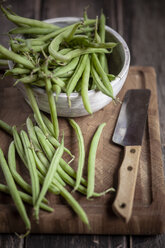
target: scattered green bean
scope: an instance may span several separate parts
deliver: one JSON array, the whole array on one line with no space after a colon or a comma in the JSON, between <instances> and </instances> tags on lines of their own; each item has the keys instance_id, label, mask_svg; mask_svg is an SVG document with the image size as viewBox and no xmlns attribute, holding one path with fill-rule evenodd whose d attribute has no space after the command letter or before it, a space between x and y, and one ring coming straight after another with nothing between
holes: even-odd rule
<instances>
[{"instance_id":1,"label":"scattered green bean","mask_svg":"<svg viewBox=\"0 0 165 248\"><path fill-rule=\"evenodd\" d=\"M36 203L34 207L35 215L37 220L39 219L38 214L39 216L39 208L40 204L42 201L52 181L55 173L57 169L59 162L60 159L63 153L64 147L64 139L63 137L61 144L57 149L54 154L53 158L49 167L46 175L44 180L42 188Z\"/></svg>"},{"instance_id":2,"label":"scattered green bean","mask_svg":"<svg viewBox=\"0 0 165 248\"><path fill-rule=\"evenodd\" d=\"M39 185L39 181L37 173L36 164L34 159L33 156L31 149L30 142L27 135L25 131L21 130L20 134L21 136L21 137L25 152L28 166L29 171L31 180L32 190L33 205L35 205L36 202L38 198L40 189Z\"/></svg>"},{"instance_id":3,"label":"scattered green bean","mask_svg":"<svg viewBox=\"0 0 165 248\"><path fill-rule=\"evenodd\" d=\"M7 184L8 185L11 196L18 210L20 215L26 226L27 231L25 235L26 235L30 232L31 226L30 221L26 212L26 210L23 203L21 198L19 194L16 186L12 176L8 167L8 165L6 161L2 150L0 148L0 164L4 174Z\"/></svg>"},{"instance_id":4,"label":"scattered green bean","mask_svg":"<svg viewBox=\"0 0 165 248\"><path fill-rule=\"evenodd\" d=\"M31 205L32 205L32 197L29 195L23 192L19 191L18 192L22 200L23 201ZM43 202L40 204L40 208L44 210L49 212L53 212L55 210L44 203ZM10 192L8 186L4 185L5 184L0 184L0 191L6 193L6 194L10 194Z\"/></svg>"},{"instance_id":5,"label":"scattered green bean","mask_svg":"<svg viewBox=\"0 0 165 248\"><path fill-rule=\"evenodd\" d=\"M69 122L70 124L74 129L76 133L78 141L79 151L78 167L77 170L76 185L75 184L74 190L77 190L78 186L80 185L81 179L83 173L83 169L85 160L85 152L84 141L83 136L81 130L79 126L73 119L69 119Z\"/></svg>"},{"instance_id":6,"label":"scattered green bean","mask_svg":"<svg viewBox=\"0 0 165 248\"><path fill-rule=\"evenodd\" d=\"M36 101L33 91L30 86L26 85L24 85L25 87L28 98L29 102L30 100L30 105L32 109L36 116L37 122L41 124L40 125L42 128L43 132L47 135L47 130L41 116L41 114Z\"/></svg>"},{"instance_id":7,"label":"scattered green bean","mask_svg":"<svg viewBox=\"0 0 165 248\"><path fill-rule=\"evenodd\" d=\"M95 182L95 167L96 153L100 137L101 134L103 129L106 124L107 123L102 123L98 128L94 135L92 140L91 143L89 151L88 162L88 176L87 193L87 198L89 198L93 195Z\"/></svg>"}]
</instances>

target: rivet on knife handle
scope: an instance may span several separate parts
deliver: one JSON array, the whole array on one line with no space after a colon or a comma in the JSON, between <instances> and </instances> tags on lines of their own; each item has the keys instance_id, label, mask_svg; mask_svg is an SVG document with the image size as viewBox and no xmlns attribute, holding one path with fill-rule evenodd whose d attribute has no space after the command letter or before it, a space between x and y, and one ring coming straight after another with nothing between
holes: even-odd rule
<instances>
[{"instance_id":1,"label":"rivet on knife handle","mask_svg":"<svg viewBox=\"0 0 165 248\"><path fill-rule=\"evenodd\" d=\"M141 150L141 146L126 146L125 149L125 153L123 161L121 166L119 170L118 183L118 188L116 197L112 207L113 207L114 212L119 216L126 222L128 222L131 216L132 212L133 203L135 190L137 175L138 169Z\"/></svg>"}]
</instances>

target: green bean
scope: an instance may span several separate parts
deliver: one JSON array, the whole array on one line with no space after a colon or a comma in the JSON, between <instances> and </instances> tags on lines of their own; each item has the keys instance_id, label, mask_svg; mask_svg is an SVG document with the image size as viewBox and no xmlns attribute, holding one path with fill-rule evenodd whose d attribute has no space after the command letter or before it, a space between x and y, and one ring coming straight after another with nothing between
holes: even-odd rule
<instances>
[{"instance_id":1,"label":"green bean","mask_svg":"<svg viewBox=\"0 0 165 248\"><path fill-rule=\"evenodd\" d=\"M12 175L14 179L20 187L24 189L26 192L31 194L32 193L32 189L30 185L18 174L20 173L17 173L16 168L15 151L15 147L14 142L13 140L10 144L8 152L8 164ZM48 200L45 198L44 197L43 202L48 203Z\"/></svg>"},{"instance_id":2,"label":"green bean","mask_svg":"<svg viewBox=\"0 0 165 248\"><path fill-rule=\"evenodd\" d=\"M54 132L52 123L51 122L47 116L43 113L41 113L41 115L46 127L48 128L50 135L51 133L53 137L54 136ZM58 144L60 144L59 141Z\"/></svg>"},{"instance_id":3,"label":"green bean","mask_svg":"<svg viewBox=\"0 0 165 248\"><path fill-rule=\"evenodd\" d=\"M61 92L61 87L59 85L55 84L53 84L52 87L52 91L56 93L56 103L58 101L58 97Z\"/></svg>"},{"instance_id":4,"label":"green bean","mask_svg":"<svg viewBox=\"0 0 165 248\"><path fill-rule=\"evenodd\" d=\"M29 117L28 117L26 121L26 124L27 128L31 143L32 143L32 145L34 148L39 158L42 162L43 163L47 165L47 166L49 165L49 161L48 161L43 153L42 149L37 138L34 128L33 123Z\"/></svg>"},{"instance_id":5,"label":"green bean","mask_svg":"<svg viewBox=\"0 0 165 248\"><path fill-rule=\"evenodd\" d=\"M24 182L24 179L17 173L16 168L15 151L15 147L14 142L13 140L10 144L8 152L8 164L12 175L15 180L27 193L31 193L32 192L31 187L25 180Z\"/></svg>"},{"instance_id":6,"label":"green bean","mask_svg":"<svg viewBox=\"0 0 165 248\"><path fill-rule=\"evenodd\" d=\"M65 81L65 84L72 75L73 75L74 71L75 70L71 70L67 72L60 76L58 77L62 80L63 80L64 83ZM64 87L63 86L63 88L64 88Z\"/></svg>"},{"instance_id":7,"label":"green bean","mask_svg":"<svg viewBox=\"0 0 165 248\"><path fill-rule=\"evenodd\" d=\"M38 214L39 216L39 208L40 204L42 201L52 181L55 173L56 173L59 162L60 159L63 153L64 149L64 139L63 137L61 144L57 150L55 152L50 165L48 169L47 173L44 180L42 188L37 201L34 207L35 215L37 220L39 219Z\"/></svg>"},{"instance_id":8,"label":"green bean","mask_svg":"<svg viewBox=\"0 0 165 248\"><path fill-rule=\"evenodd\" d=\"M89 33L90 35L90 31L91 33L94 29L94 27L80 27L76 32L76 34L84 34L84 33L88 35Z\"/></svg>"},{"instance_id":9,"label":"green bean","mask_svg":"<svg viewBox=\"0 0 165 248\"><path fill-rule=\"evenodd\" d=\"M51 82L49 78L45 77L45 81L46 91L48 98L49 105L51 118L53 126L55 138L58 139L59 135L59 127L57 115L56 105L55 103L54 94L53 94ZM45 73L47 73L47 69L45 66Z\"/></svg>"},{"instance_id":10,"label":"green bean","mask_svg":"<svg viewBox=\"0 0 165 248\"><path fill-rule=\"evenodd\" d=\"M27 162L25 156L25 154L21 140L17 131L16 130L15 126L12 127L13 130L13 134L15 139L14 140L15 144L17 144L16 147L18 153L22 160L28 169L28 167ZM47 166L49 165L49 161L47 160L46 159L42 152L40 151L39 150L37 154L40 158L41 159L42 157L42 163L43 163ZM41 172L37 171L40 182L43 183L44 178L43 177L40 173ZM59 193L59 189L58 191L55 187L52 186L51 188L51 192L53 192L55 194ZM33 143L34 141L34 135L32 130L28 133L30 134L30 138L32 138ZM39 146L40 146L38 142L38 146L36 146L36 145L38 141L38 140L33 144L35 144L35 148ZM65 185L65 184L61 179L60 181L61 183ZM30 125L29 123L28 127L28 129ZM33 150L33 145L32 147L32 152ZM46 202L46 199L43 200ZM29 122L30 124L30 121ZM29 132L29 129L28 130ZM41 156L42 155L44 156Z\"/></svg>"},{"instance_id":11,"label":"green bean","mask_svg":"<svg viewBox=\"0 0 165 248\"><path fill-rule=\"evenodd\" d=\"M41 130L37 127L35 127L35 131L36 131L38 137L44 151L50 162L52 160L54 149L53 147L46 138L43 134ZM58 171L63 179L66 180L66 177L65 173L61 173L62 171L62 170L69 174L71 177L76 178L77 178L77 174L61 157L60 162L60 166L58 168ZM87 184L86 180L82 177L81 176L80 180L82 184L86 186ZM95 196L100 196L101 193L95 193L94 197ZM73 180L70 185L73 186ZM40 165L40 169L42 167L41 163ZM61 166L61 170L59 170L59 169ZM81 189L81 185L80 188L81 192L82 191ZM67 181L66 181L67 183L69 182ZM78 189L79 191L79 186Z\"/></svg>"},{"instance_id":12,"label":"green bean","mask_svg":"<svg viewBox=\"0 0 165 248\"><path fill-rule=\"evenodd\" d=\"M105 42L105 21L106 23L104 12L103 14L103 10L101 10L101 14L99 22L99 35L101 39L101 42Z\"/></svg>"},{"instance_id":13,"label":"green bean","mask_svg":"<svg viewBox=\"0 0 165 248\"><path fill-rule=\"evenodd\" d=\"M76 67L79 61L79 57L75 57L77 58L72 59L68 64L62 67L59 67L54 70L53 69L53 73L54 73L56 77L62 76L69 71L74 70Z\"/></svg>"},{"instance_id":14,"label":"green bean","mask_svg":"<svg viewBox=\"0 0 165 248\"><path fill-rule=\"evenodd\" d=\"M41 46L45 44L45 42L41 40L37 39L39 40L32 39L28 39L16 38L12 40L10 40L10 44L13 45L13 44L19 46L17 47L22 48L28 46L28 47L33 46Z\"/></svg>"},{"instance_id":15,"label":"green bean","mask_svg":"<svg viewBox=\"0 0 165 248\"><path fill-rule=\"evenodd\" d=\"M28 25L32 27L47 28L58 28L58 27L52 24L47 23L42 21L37 20L23 17L14 15L9 13L10 12L7 12L1 5L1 9L9 20L17 24L17 23L20 24Z\"/></svg>"},{"instance_id":16,"label":"green bean","mask_svg":"<svg viewBox=\"0 0 165 248\"><path fill-rule=\"evenodd\" d=\"M18 153L20 157L24 163L27 168L28 168L27 160L26 159L25 155L25 151L24 151L22 143L18 133L17 132L14 126L13 125L13 130L14 140L16 147ZM40 158L41 160L41 157L44 164L45 162L45 166L47 164L49 164L49 160L48 162L45 158L45 156L40 156L43 155L39 150L38 155ZM41 183L43 182L43 178L39 171L37 171L39 179ZM55 189L50 189L54 192L52 193L56 193L58 192L57 189L53 188ZM33 150L33 147L32 148Z\"/></svg>"},{"instance_id":17,"label":"green bean","mask_svg":"<svg viewBox=\"0 0 165 248\"><path fill-rule=\"evenodd\" d=\"M74 129L75 130L78 141L79 150L78 167L77 171L76 184L74 190L77 190L78 186L80 185L81 179L83 173L83 169L85 160L85 152L84 141L83 136L81 130L79 126L73 119L69 119L69 122L70 124Z\"/></svg>"},{"instance_id":18,"label":"green bean","mask_svg":"<svg viewBox=\"0 0 165 248\"><path fill-rule=\"evenodd\" d=\"M35 67L32 62L29 61L29 60L22 56L17 54L17 53L12 52L14 51L10 51L1 45L0 46L0 53L5 56L6 56L6 58L20 64L24 65L24 67L30 69L34 69Z\"/></svg>"},{"instance_id":19,"label":"green bean","mask_svg":"<svg viewBox=\"0 0 165 248\"><path fill-rule=\"evenodd\" d=\"M80 92L81 91L82 83L82 79L80 78L75 87L74 91L76 92Z\"/></svg>"},{"instance_id":20,"label":"green bean","mask_svg":"<svg viewBox=\"0 0 165 248\"><path fill-rule=\"evenodd\" d=\"M67 174L76 179L77 175L77 173L69 164L65 162L65 160L61 158L60 162L60 166ZM81 178L81 182L85 187L87 185L87 181L82 177Z\"/></svg>"},{"instance_id":21,"label":"green bean","mask_svg":"<svg viewBox=\"0 0 165 248\"><path fill-rule=\"evenodd\" d=\"M36 125L34 128L36 132L38 138L43 150L44 150L45 154L49 160L50 162L53 156L54 148L50 142L49 142L47 137L45 136L44 135L40 128L39 129ZM77 173L61 158L60 160L60 164L61 168L71 176L75 178L77 177ZM86 180L83 178L81 178L81 183L86 186L87 184Z\"/></svg>"},{"instance_id":22,"label":"green bean","mask_svg":"<svg viewBox=\"0 0 165 248\"><path fill-rule=\"evenodd\" d=\"M59 166L58 168L58 172L61 177L67 184L73 187L75 187L75 180L73 180L73 178L66 173L62 168L62 167ZM99 193L95 192L93 192L92 196L95 197L99 197L106 194L107 193L111 191L116 191L112 188L110 188L104 191ZM77 191L78 191L83 194L86 195L87 195L87 188L81 185L79 185L77 189Z\"/></svg>"},{"instance_id":23,"label":"green bean","mask_svg":"<svg viewBox=\"0 0 165 248\"><path fill-rule=\"evenodd\" d=\"M80 26L81 25L83 24L81 23L76 23L73 27L69 34L64 37L64 40L67 42L69 42L73 37L76 31Z\"/></svg>"},{"instance_id":24,"label":"green bean","mask_svg":"<svg viewBox=\"0 0 165 248\"><path fill-rule=\"evenodd\" d=\"M40 129L36 126L34 128L36 132L38 138L43 150L44 150L45 154L49 160L50 161L51 161L54 153L54 149L55 150L51 143L49 142ZM65 168L68 166L69 166L61 157L60 162L60 166L65 169L64 170L69 172L69 170L72 174L73 176L74 172L73 174L73 170L70 166L70 168ZM46 167L46 164L45 165Z\"/></svg>"},{"instance_id":25,"label":"green bean","mask_svg":"<svg viewBox=\"0 0 165 248\"><path fill-rule=\"evenodd\" d=\"M48 48L50 55L55 59L60 61L65 62L67 61L66 56L61 54L62 53L58 52L59 48L60 45L63 40L68 38L71 34L72 37L73 31L75 34L75 28L76 30L81 23L77 23L72 26L68 27L68 29L64 31L55 37L51 42Z\"/></svg>"},{"instance_id":26,"label":"green bean","mask_svg":"<svg viewBox=\"0 0 165 248\"><path fill-rule=\"evenodd\" d=\"M75 187L75 183L76 183L74 179L65 172L62 168L62 167L59 166L57 172L58 170L58 172L61 177L66 183L74 188ZM79 185L77 189L77 191L78 191L85 195L87 194L87 190L84 186L80 185Z\"/></svg>"},{"instance_id":27,"label":"green bean","mask_svg":"<svg viewBox=\"0 0 165 248\"><path fill-rule=\"evenodd\" d=\"M36 53L41 51L47 48L48 44L47 43L43 45L36 45L30 46L32 45L26 46L25 45L21 47L19 44L12 44L11 47L13 51L17 53L18 51L18 53L20 52L24 53L22 52L27 52L32 53L36 52Z\"/></svg>"},{"instance_id":28,"label":"green bean","mask_svg":"<svg viewBox=\"0 0 165 248\"><path fill-rule=\"evenodd\" d=\"M54 180L58 180L64 187L65 185L64 181L70 185L70 186L74 187L75 185L75 181L63 170L61 166L58 166L57 172L59 172L54 177L54 179L52 182L53 186L55 181ZM45 164L42 163L37 156L37 155L34 149L33 150L33 154L38 168L41 173L45 176L47 172ZM78 188L78 191L82 192L80 193L86 194L86 188L80 185ZM59 174L60 177L61 179L62 177L62 181L58 179L60 178L58 177L56 176ZM50 191L52 190L50 189L49 189ZM61 160L60 163L61 165Z\"/></svg>"},{"instance_id":29,"label":"green bean","mask_svg":"<svg viewBox=\"0 0 165 248\"><path fill-rule=\"evenodd\" d=\"M104 43L105 41L105 23L106 21L105 16L102 9L101 12L101 13L99 25L99 33L101 41L102 42ZM107 74L109 70L108 67L107 59L105 54L99 54L99 60L102 67Z\"/></svg>"},{"instance_id":30,"label":"green bean","mask_svg":"<svg viewBox=\"0 0 165 248\"><path fill-rule=\"evenodd\" d=\"M47 173L48 167L49 169L50 164L46 165L48 164L43 164L43 163L39 158L39 157L34 148L33 146L32 150L35 161L40 175L40 179L41 179L40 181L43 185L44 178ZM54 181L58 180L63 186L66 186L65 182L63 180L59 175L57 172L54 176L51 186L52 184L52 187L55 187L54 190L54 194L56 190L56 194L59 194L59 191L54 185ZM41 177L42 174L42 179Z\"/></svg>"},{"instance_id":31,"label":"green bean","mask_svg":"<svg viewBox=\"0 0 165 248\"><path fill-rule=\"evenodd\" d=\"M96 43L99 42L100 38L97 31L98 27L98 16L96 16L95 28L94 33L94 40Z\"/></svg>"},{"instance_id":32,"label":"green bean","mask_svg":"<svg viewBox=\"0 0 165 248\"><path fill-rule=\"evenodd\" d=\"M76 24L72 24L68 26L66 26L55 31L51 33L39 38L41 40L46 41L51 39L55 37L61 33L69 29L74 28L72 27ZM91 24L95 23L95 20L91 20L93 19L89 20L88 19L85 23L84 21L83 27L84 27L88 25L92 25ZM75 31L78 33L79 33L83 32L80 30Z\"/></svg>"},{"instance_id":33,"label":"green bean","mask_svg":"<svg viewBox=\"0 0 165 248\"><path fill-rule=\"evenodd\" d=\"M14 143L16 147L16 149L21 159L26 166L27 168L27 161L25 156L24 155L24 149L22 143L22 142L16 128L16 126L13 126L12 129L14 141Z\"/></svg>"},{"instance_id":34,"label":"green bean","mask_svg":"<svg viewBox=\"0 0 165 248\"><path fill-rule=\"evenodd\" d=\"M67 183L72 186L74 185L75 187L75 181L72 181L74 180L65 173L67 173L71 176L75 178L77 177L77 174L61 157L60 162L60 166L58 167L58 171L63 180L67 182ZM53 157L53 153L54 149L49 142L48 143L45 136L45 138L41 135L43 135L40 129L37 128L39 127L35 127L36 132L37 130L38 137L41 143L42 143L42 147L45 152L47 155L50 161L51 161L52 157ZM83 186L79 185L77 189L79 191L84 194L86 194L86 192ZM96 193L97 192L93 193L94 198L95 197L98 197L104 194L109 191L104 191L106 192ZM86 187L87 183L86 180L82 177L80 178L82 185L83 183ZM42 169L42 173L45 173L43 167L40 162L39 167L41 171ZM39 163L38 161L37 164Z\"/></svg>"},{"instance_id":35,"label":"green bean","mask_svg":"<svg viewBox=\"0 0 165 248\"><path fill-rule=\"evenodd\" d=\"M100 78L95 69L93 65L91 67L91 73L95 83L97 87L100 91L103 91L101 92L107 95L107 96L112 97L112 95L104 85L100 79Z\"/></svg>"},{"instance_id":36,"label":"green bean","mask_svg":"<svg viewBox=\"0 0 165 248\"><path fill-rule=\"evenodd\" d=\"M44 80L39 80L32 82L29 84L40 87L45 87L45 83Z\"/></svg>"},{"instance_id":37,"label":"green bean","mask_svg":"<svg viewBox=\"0 0 165 248\"><path fill-rule=\"evenodd\" d=\"M40 123L40 125L45 135L46 134L47 136L47 130L45 125L42 119L40 111L38 107L37 102L34 95L32 88L28 85L24 85L25 87L29 102L30 102L30 105L32 109L35 114L37 121L37 123Z\"/></svg>"},{"instance_id":38,"label":"green bean","mask_svg":"<svg viewBox=\"0 0 165 248\"><path fill-rule=\"evenodd\" d=\"M65 55L66 61L68 61L74 58L85 54L96 53L108 53L110 52L106 49L102 48L94 48L88 47L90 48L81 48L73 50L67 54Z\"/></svg>"},{"instance_id":39,"label":"green bean","mask_svg":"<svg viewBox=\"0 0 165 248\"><path fill-rule=\"evenodd\" d=\"M94 135L92 140L91 143L89 151L88 162L88 176L87 193L87 198L89 198L93 195L95 182L95 165L96 155L97 147L99 142L100 136L104 127L106 124L107 123L102 123L98 128Z\"/></svg>"},{"instance_id":40,"label":"green bean","mask_svg":"<svg viewBox=\"0 0 165 248\"><path fill-rule=\"evenodd\" d=\"M14 68L10 70L6 70L5 74L4 75L4 76L13 75L17 75L30 73L30 70L25 68Z\"/></svg>"},{"instance_id":41,"label":"green bean","mask_svg":"<svg viewBox=\"0 0 165 248\"><path fill-rule=\"evenodd\" d=\"M48 34L54 31L60 29L56 27L54 28L48 28L32 27L18 27L16 28L15 28L9 31L10 34L28 34L41 35Z\"/></svg>"},{"instance_id":42,"label":"green bean","mask_svg":"<svg viewBox=\"0 0 165 248\"><path fill-rule=\"evenodd\" d=\"M88 47L97 48L101 48L110 49L111 48L112 49L118 44L113 42L100 43L102 42L99 43L91 42L87 40L86 42L85 40L83 45Z\"/></svg>"},{"instance_id":43,"label":"green bean","mask_svg":"<svg viewBox=\"0 0 165 248\"><path fill-rule=\"evenodd\" d=\"M90 77L90 61L89 57L88 57L84 71L82 77L81 92L81 94L84 106L86 110L89 114L92 114L92 112L88 96L89 79Z\"/></svg>"},{"instance_id":44,"label":"green bean","mask_svg":"<svg viewBox=\"0 0 165 248\"><path fill-rule=\"evenodd\" d=\"M25 152L28 166L29 171L31 180L32 190L33 205L35 205L36 202L38 198L40 189L39 184L39 180L38 178L36 166L31 149L30 142L27 135L25 131L21 130L20 134L21 136L21 137Z\"/></svg>"},{"instance_id":45,"label":"green bean","mask_svg":"<svg viewBox=\"0 0 165 248\"><path fill-rule=\"evenodd\" d=\"M92 54L92 60L96 69L96 70L100 76L103 82L103 83L109 92L112 99L116 99L115 98L113 94L113 89L110 83L106 73L104 71L101 65L100 64L100 63L96 54Z\"/></svg>"},{"instance_id":46,"label":"green bean","mask_svg":"<svg viewBox=\"0 0 165 248\"><path fill-rule=\"evenodd\" d=\"M32 197L29 195L23 192L19 191L18 192L22 200L23 201L31 205L32 205ZM44 203L43 202L40 204L40 208L44 210L49 212L53 212L55 210ZM10 194L10 192L8 186L4 185L5 184L0 184L0 191L6 193L6 194Z\"/></svg>"},{"instance_id":47,"label":"green bean","mask_svg":"<svg viewBox=\"0 0 165 248\"><path fill-rule=\"evenodd\" d=\"M52 194L59 195L60 193L60 191L54 184L53 182L49 187L49 192L54 193ZM40 183L43 184L45 176L43 176L43 175L38 169L38 175ZM56 179L55 179L56 181L58 180Z\"/></svg>"},{"instance_id":48,"label":"green bean","mask_svg":"<svg viewBox=\"0 0 165 248\"><path fill-rule=\"evenodd\" d=\"M10 193L13 200L20 215L26 226L27 232L25 235L26 235L30 232L31 226L30 221L27 215L26 210L19 194L16 186L12 176L9 169L6 161L2 150L0 148L0 164L4 174L7 184L9 188Z\"/></svg>"},{"instance_id":49,"label":"green bean","mask_svg":"<svg viewBox=\"0 0 165 248\"><path fill-rule=\"evenodd\" d=\"M78 81L82 75L83 72L85 67L88 56L89 55L83 55L80 59L77 67L76 68L76 69L73 75L70 79L66 87L66 92L68 97L68 99L70 95L73 91Z\"/></svg>"},{"instance_id":50,"label":"green bean","mask_svg":"<svg viewBox=\"0 0 165 248\"><path fill-rule=\"evenodd\" d=\"M85 223L89 228L89 223L88 218L85 212L79 204L67 190L66 190L57 180L56 185L59 189L60 190L60 194L62 195L72 208L79 217L83 223Z\"/></svg>"},{"instance_id":51,"label":"green bean","mask_svg":"<svg viewBox=\"0 0 165 248\"><path fill-rule=\"evenodd\" d=\"M42 114L42 118L49 131L51 135L48 135L47 138L52 145L56 148L58 148L60 145L59 141L57 140L52 136L53 134L54 131L53 128L51 121L42 113L41 116ZM74 154L73 156L70 151L66 148L64 146L64 151L70 155L70 156L74 158Z\"/></svg>"},{"instance_id":52,"label":"green bean","mask_svg":"<svg viewBox=\"0 0 165 248\"><path fill-rule=\"evenodd\" d=\"M115 75L111 74L107 74L109 80L111 81L115 80L116 76L115 78Z\"/></svg>"},{"instance_id":53,"label":"green bean","mask_svg":"<svg viewBox=\"0 0 165 248\"><path fill-rule=\"evenodd\" d=\"M64 48L60 50L60 52L63 56L64 55L71 51L73 49L69 48Z\"/></svg>"},{"instance_id":54,"label":"green bean","mask_svg":"<svg viewBox=\"0 0 165 248\"><path fill-rule=\"evenodd\" d=\"M34 128L38 139L41 146L45 154L49 161L51 161L54 151L54 148L47 139L46 135L45 137L42 131L39 127L35 126Z\"/></svg>"},{"instance_id":55,"label":"green bean","mask_svg":"<svg viewBox=\"0 0 165 248\"><path fill-rule=\"evenodd\" d=\"M61 78L55 76L54 78L54 76L51 78L52 82L61 87L61 88L65 86L65 84Z\"/></svg>"},{"instance_id":56,"label":"green bean","mask_svg":"<svg viewBox=\"0 0 165 248\"><path fill-rule=\"evenodd\" d=\"M16 147L18 153L20 157L28 169L28 167L27 162L25 156L25 154L21 140L17 131L16 132L16 128L14 125L12 128L13 132L14 140ZM32 127L31 126L30 118L28 118L27 123L28 123L27 126L30 137L31 141L32 139L33 145L34 145L36 150L39 149L40 149L40 145L39 145L38 141L39 140L35 140L35 132L33 134L33 129L32 131L33 124ZM49 164L49 162L45 157L41 151L42 150L39 150L38 153L38 155L44 164L47 165ZM42 184L43 180L43 178L42 180L40 173L39 175L39 171L37 171L39 178ZM45 202L47 202L45 198L44 201ZM55 188L53 192L55 193ZM37 136L36 138L37 139Z\"/></svg>"},{"instance_id":57,"label":"green bean","mask_svg":"<svg viewBox=\"0 0 165 248\"><path fill-rule=\"evenodd\" d=\"M84 44L87 40L88 42L89 37L86 35L74 35L72 39L69 43L69 45L74 47L75 46L82 46L82 48Z\"/></svg>"},{"instance_id":58,"label":"green bean","mask_svg":"<svg viewBox=\"0 0 165 248\"><path fill-rule=\"evenodd\" d=\"M6 132L11 135L13 134L12 129L12 127L5 122L1 120L0 121L0 128L4 130Z\"/></svg>"},{"instance_id":59,"label":"green bean","mask_svg":"<svg viewBox=\"0 0 165 248\"><path fill-rule=\"evenodd\" d=\"M14 84L14 87L16 85L20 82L24 84L29 84L35 82L37 79L37 75L35 74L31 75L30 75L20 78L17 80L16 81Z\"/></svg>"}]
</instances>

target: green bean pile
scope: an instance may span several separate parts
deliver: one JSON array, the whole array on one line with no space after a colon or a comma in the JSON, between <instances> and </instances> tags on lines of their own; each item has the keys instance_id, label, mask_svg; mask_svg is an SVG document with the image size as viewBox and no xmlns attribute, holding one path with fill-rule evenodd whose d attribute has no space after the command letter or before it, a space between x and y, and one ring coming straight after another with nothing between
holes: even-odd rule
<instances>
[{"instance_id":1,"label":"green bean pile","mask_svg":"<svg viewBox=\"0 0 165 248\"><path fill-rule=\"evenodd\" d=\"M56 100L58 100L58 95L62 92L67 93L69 105L71 105L70 94L75 91L80 92L83 100L84 106L89 113L92 113L87 95L89 89L101 90L105 94L113 98L113 93L110 81L114 79L114 75L109 74L108 69L106 54L111 53L116 44L111 42L105 42L105 17L102 12L99 22L97 18L93 20L88 19L86 11L84 13L84 19L79 22L63 28L40 21L21 17L10 11L5 9L1 5L1 9L8 19L19 26L10 31L10 41L11 51L0 45L0 59L13 61L13 69L6 71L5 75L13 75L17 80L15 84L19 82L23 83L25 88L30 105L33 111L33 121L29 116L26 120L26 130L20 129L20 132L16 126L10 126L0 119L0 127L14 138L8 148L8 161L5 157L2 150L0 148L0 163L7 185L0 184L0 191L10 194L25 224L27 232L22 237L28 234L31 229L31 223L26 211L24 202L32 204L34 212L34 217L37 223L39 222L39 213L40 209L50 212L55 210L48 205L48 201L45 197L48 191L56 195L61 195L68 203L77 214L83 223L89 227L89 221L85 212L66 187L68 185L88 198L95 197L99 197L115 189L111 188L100 193L94 192L95 164L96 152L100 136L105 123L101 124L93 137L89 151L87 180L83 178L83 171L85 163L85 148L83 135L79 126L72 118L68 121L74 130L78 141L79 152L77 170L74 170L70 165L75 156L71 152L64 144L64 133L61 140L59 140L60 132L56 108L56 103L54 100L54 92L56 92ZM51 120L40 111L33 90L34 86L43 87L47 93L50 111ZM29 173L30 183L29 185L17 171L16 156L16 151ZM65 152L70 156L70 162L66 162L62 157ZM16 34L20 34L24 37L12 37ZM22 190L17 190L18 185Z\"/></svg>"},{"instance_id":2,"label":"green bean pile","mask_svg":"<svg viewBox=\"0 0 165 248\"><path fill-rule=\"evenodd\" d=\"M84 18L78 22L61 28L52 24L47 23L18 16L5 9L1 5L1 9L7 18L18 26L17 27L9 31L10 43L10 51L1 45L0 46L0 58L13 61L14 64L13 69L6 71L5 75L12 75L17 79L15 83L21 82L29 87L37 86L45 89L48 95L49 103L51 107L49 110L55 112L55 105L51 102L55 100L53 93L56 92L56 102L58 99L58 95L63 91L68 97L69 106L71 105L70 96L72 92L77 92L81 94L84 106L84 107L88 113L92 114L90 103L88 97L88 90L99 90L113 99L115 99L111 85L111 81L115 79L114 75L109 73L107 57L118 43L105 41L105 17L103 13L101 13L100 19L89 19L85 10L84 13ZM56 135L58 138L58 130L56 118L53 119Z\"/></svg>"}]
</instances>

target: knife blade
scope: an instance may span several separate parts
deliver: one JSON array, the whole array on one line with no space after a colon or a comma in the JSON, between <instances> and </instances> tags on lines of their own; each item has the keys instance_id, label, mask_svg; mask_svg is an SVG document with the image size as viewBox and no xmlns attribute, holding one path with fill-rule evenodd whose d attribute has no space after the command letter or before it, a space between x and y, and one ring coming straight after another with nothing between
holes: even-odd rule
<instances>
[{"instance_id":1,"label":"knife blade","mask_svg":"<svg viewBox=\"0 0 165 248\"><path fill-rule=\"evenodd\" d=\"M124 156L118 175L118 187L116 197L113 203L112 207L114 212L123 219L126 223L129 221L132 214L133 202L134 198L137 175L139 165L143 135L146 121L150 96L150 89L134 89L132 90L128 90L125 95L123 101L115 128L114 133L112 139L114 143L124 146Z\"/></svg>"}]
</instances>

